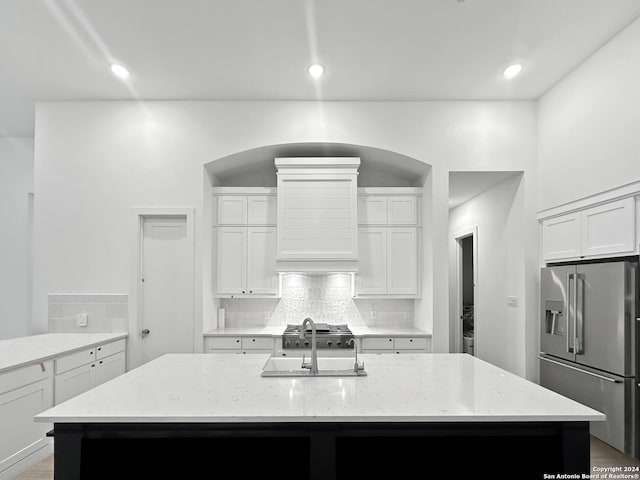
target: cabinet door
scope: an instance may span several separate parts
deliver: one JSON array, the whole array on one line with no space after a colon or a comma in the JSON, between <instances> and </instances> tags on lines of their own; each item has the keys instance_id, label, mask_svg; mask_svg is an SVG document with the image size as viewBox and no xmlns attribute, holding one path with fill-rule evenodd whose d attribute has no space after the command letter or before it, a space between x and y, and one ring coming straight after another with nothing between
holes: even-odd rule
<instances>
[{"instance_id":1,"label":"cabinet door","mask_svg":"<svg viewBox=\"0 0 640 480\"><path fill-rule=\"evenodd\" d=\"M216 234L217 242L216 286L218 294L242 294L246 292L246 273L247 231L247 227L219 227Z\"/></svg>"},{"instance_id":2,"label":"cabinet door","mask_svg":"<svg viewBox=\"0 0 640 480\"><path fill-rule=\"evenodd\" d=\"M377 294L387 294L387 229L384 227L361 227L359 230L359 261L358 272L356 276L356 295Z\"/></svg>"},{"instance_id":3,"label":"cabinet door","mask_svg":"<svg viewBox=\"0 0 640 480\"><path fill-rule=\"evenodd\" d=\"M125 373L125 352L120 352L106 357L99 361L95 362L95 368L93 372L93 386L97 386Z\"/></svg>"},{"instance_id":4,"label":"cabinet door","mask_svg":"<svg viewBox=\"0 0 640 480\"><path fill-rule=\"evenodd\" d=\"M250 225L276 225L277 210L276 207L277 203L276 196L272 195L256 195L247 197L247 223Z\"/></svg>"},{"instance_id":5,"label":"cabinet door","mask_svg":"<svg viewBox=\"0 0 640 480\"><path fill-rule=\"evenodd\" d=\"M417 228L405 228L395 227L387 229L387 293L399 295L417 295L418 291L418 262L417 239Z\"/></svg>"},{"instance_id":6,"label":"cabinet door","mask_svg":"<svg viewBox=\"0 0 640 480\"><path fill-rule=\"evenodd\" d=\"M88 364L82 366L55 376L55 403L56 405L90 389L93 385L93 371L95 368L95 362Z\"/></svg>"},{"instance_id":7,"label":"cabinet door","mask_svg":"<svg viewBox=\"0 0 640 480\"><path fill-rule=\"evenodd\" d=\"M548 261L579 257L581 253L580 245L581 241L581 224L580 213L574 213L542 221L542 248L543 260Z\"/></svg>"},{"instance_id":8,"label":"cabinet door","mask_svg":"<svg viewBox=\"0 0 640 480\"><path fill-rule=\"evenodd\" d=\"M581 212L582 226L582 255L625 254L633 253L635 249L635 198L627 198L622 200L591 208Z\"/></svg>"},{"instance_id":9,"label":"cabinet door","mask_svg":"<svg viewBox=\"0 0 640 480\"><path fill-rule=\"evenodd\" d=\"M390 225L418 225L417 201L417 197L413 196L390 196L387 201L387 223Z\"/></svg>"},{"instance_id":10,"label":"cabinet door","mask_svg":"<svg viewBox=\"0 0 640 480\"><path fill-rule=\"evenodd\" d=\"M387 197L383 196L358 196L358 212L357 210L358 223L362 225L386 225L387 221Z\"/></svg>"},{"instance_id":11,"label":"cabinet door","mask_svg":"<svg viewBox=\"0 0 640 480\"><path fill-rule=\"evenodd\" d=\"M276 227L249 227L247 239L247 294L277 295L278 290L278 277L276 271Z\"/></svg>"},{"instance_id":12,"label":"cabinet door","mask_svg":"<svg viewBox=\"0 0 640 480\"><path fill-rule=\"evenodd\" d=\"M221 225L247 225L247 196L227 195L217 196L217 223Z\"/></svg>"},{"instance_id":13,"label":"cabinet door","mask_svg":"<svg viewBox=\"0 0 640 480\"><path fill-rule=\"evenodd\" d=\"M0 394L0 445L0 472L4 470L36 449L45 437L47 430L51 428L51 424L34 422L33 416L53 406L53 397L52 378L50 377Z\"/></svg>"}]
</instances>

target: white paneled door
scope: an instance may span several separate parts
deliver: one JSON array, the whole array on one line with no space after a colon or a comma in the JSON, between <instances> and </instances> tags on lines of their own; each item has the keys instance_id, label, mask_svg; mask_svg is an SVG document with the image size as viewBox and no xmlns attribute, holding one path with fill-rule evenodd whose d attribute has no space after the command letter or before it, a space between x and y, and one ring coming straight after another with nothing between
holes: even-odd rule
<instances>
[{"instance_id":1,"label":"white paneled door","mask_svg":"<svg viewBox=\"0 0 640 480\"><path fill-rule=\"evenodd\" d=\"M146 362L166 353L194 353L194 290L193 267L193 247L187 235L187 219L183 215L174 217L147 217L143 219L141 258L141 282L142 306L140 328L142 351L142 361Z\"/></svg>"}]
</instances>

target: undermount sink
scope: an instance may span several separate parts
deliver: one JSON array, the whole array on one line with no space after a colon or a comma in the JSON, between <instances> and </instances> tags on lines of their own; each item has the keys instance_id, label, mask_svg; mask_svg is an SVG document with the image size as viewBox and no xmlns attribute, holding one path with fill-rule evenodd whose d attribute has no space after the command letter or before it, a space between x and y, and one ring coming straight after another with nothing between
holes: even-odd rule
<instances>
[{"instance_id":1,"label":"undermount sink","mask_svg":"<svg viewBox=\"0 0 640 480\"><path fill-rule=\"evenodd\" d=\"M368 374L362 369L354 370L354 358L348 357L321 357L317 359L318 365L318 373L312 374L309 369L302 369L303 357L277 357L271 356L267 361L263 367L261 376L266 377L332 377L365 376Z\"/></svg>"}]
</instances>

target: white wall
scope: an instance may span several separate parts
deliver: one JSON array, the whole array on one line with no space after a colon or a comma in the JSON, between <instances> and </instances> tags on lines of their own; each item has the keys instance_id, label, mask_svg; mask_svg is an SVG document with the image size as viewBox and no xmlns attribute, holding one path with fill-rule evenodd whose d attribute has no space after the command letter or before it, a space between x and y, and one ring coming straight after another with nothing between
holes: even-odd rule
<instances>
[{"instance_id":1,"label":"white wall","mask_svg":"<svg viewBox=\"0 0 640 480\"><path fill-rule=\"evenodd\" d=\"M33 138L0 138L0 282L0 340L28 335L31 331L31 292L32 288L31 247L31 201L29 194L33 192Z\"/></svg>"},{"instance_id":2,"label":"white wall","mask_svg":"<svg viewBox=\"0 0 640 480\"><path fill-rule=\"evenodd\" d=\"M525 333L527 320L535 322L535 318L526 318L526 306L522 303L526 293L525 257L524 250L525 231L523 227L526 221L523 215L524 205L524 189L521 175L516 175L453 209L450 213L449 235L450 239L450 269L451 315L455 316L456 245L454 238L456 233L473 226L477 227L477 250L478 254L477 295L475 299L474 348L476 356L491 363L523 376L526 372L524 352L526 348ZM507 306L508 296L516 296L519 300L518 307Z\"/></svg>"},{"instance_id":3,"label":"white wall","mask_svg":"<svg viewBox=\"0 0 640 480\"><path fill-rule=\"evenodd\" d=\"M190 206L196 208L197 254L200 259L207 232L203 233L203 165L222 156L266 145L302 142L333 142L365 145L398 152L433 165L428 180L433 197L426 202L429 220L426 262L433 266L425 285L432 287L433 302L428 296L416 305L416 324L434 333L434 351L448 351L448 261L446 253L448 246L448 170L523 170L528 177L535 180L536 123L534 102L142 102L51 102L37 105L35 186L39 196L35 213L35 275L34 306L38 320L34 326L37 331L46 329L46 293L119 293L128 291L133 256L127 241L128 217L131 206ZM524 219L535 230L534 188L524 190L529 204ZM196 286L202 283L202 265L197 265Z\"/></svg>"},{"instance_id":4,"label":"white wall","mask_svg":"<svg viewBox=\"0 0 640 480\"><path fill-rule=\"evenodd\" d=\"M538 103L539 158L539 210L550 208L640 179L640 47L640 18L615 37L541 98Z\"/></svg>"}]
</instances>

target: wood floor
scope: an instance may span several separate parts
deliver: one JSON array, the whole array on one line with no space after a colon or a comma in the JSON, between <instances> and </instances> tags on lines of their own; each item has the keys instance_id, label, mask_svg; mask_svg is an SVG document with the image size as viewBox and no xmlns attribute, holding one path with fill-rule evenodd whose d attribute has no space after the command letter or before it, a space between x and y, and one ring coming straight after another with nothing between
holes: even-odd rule
<instances>
[{"instance_id":1,"label":"wood floor","mask_svg":"<svg viewBox=\"0 0 640 480\"><path fill-rule=\"evenodd\" d=\"M594 467L640 467L640 461L634 459L625 455L594 437L591 437L591 463L592 473L598 473L598 471L594 471ZM16 480L53 480L53 455L51 455L28 470L16 478ZM632 474L638 472L628 472ZM600 478L604 478L601 473Z\"/></svg>"}]
</instances>

